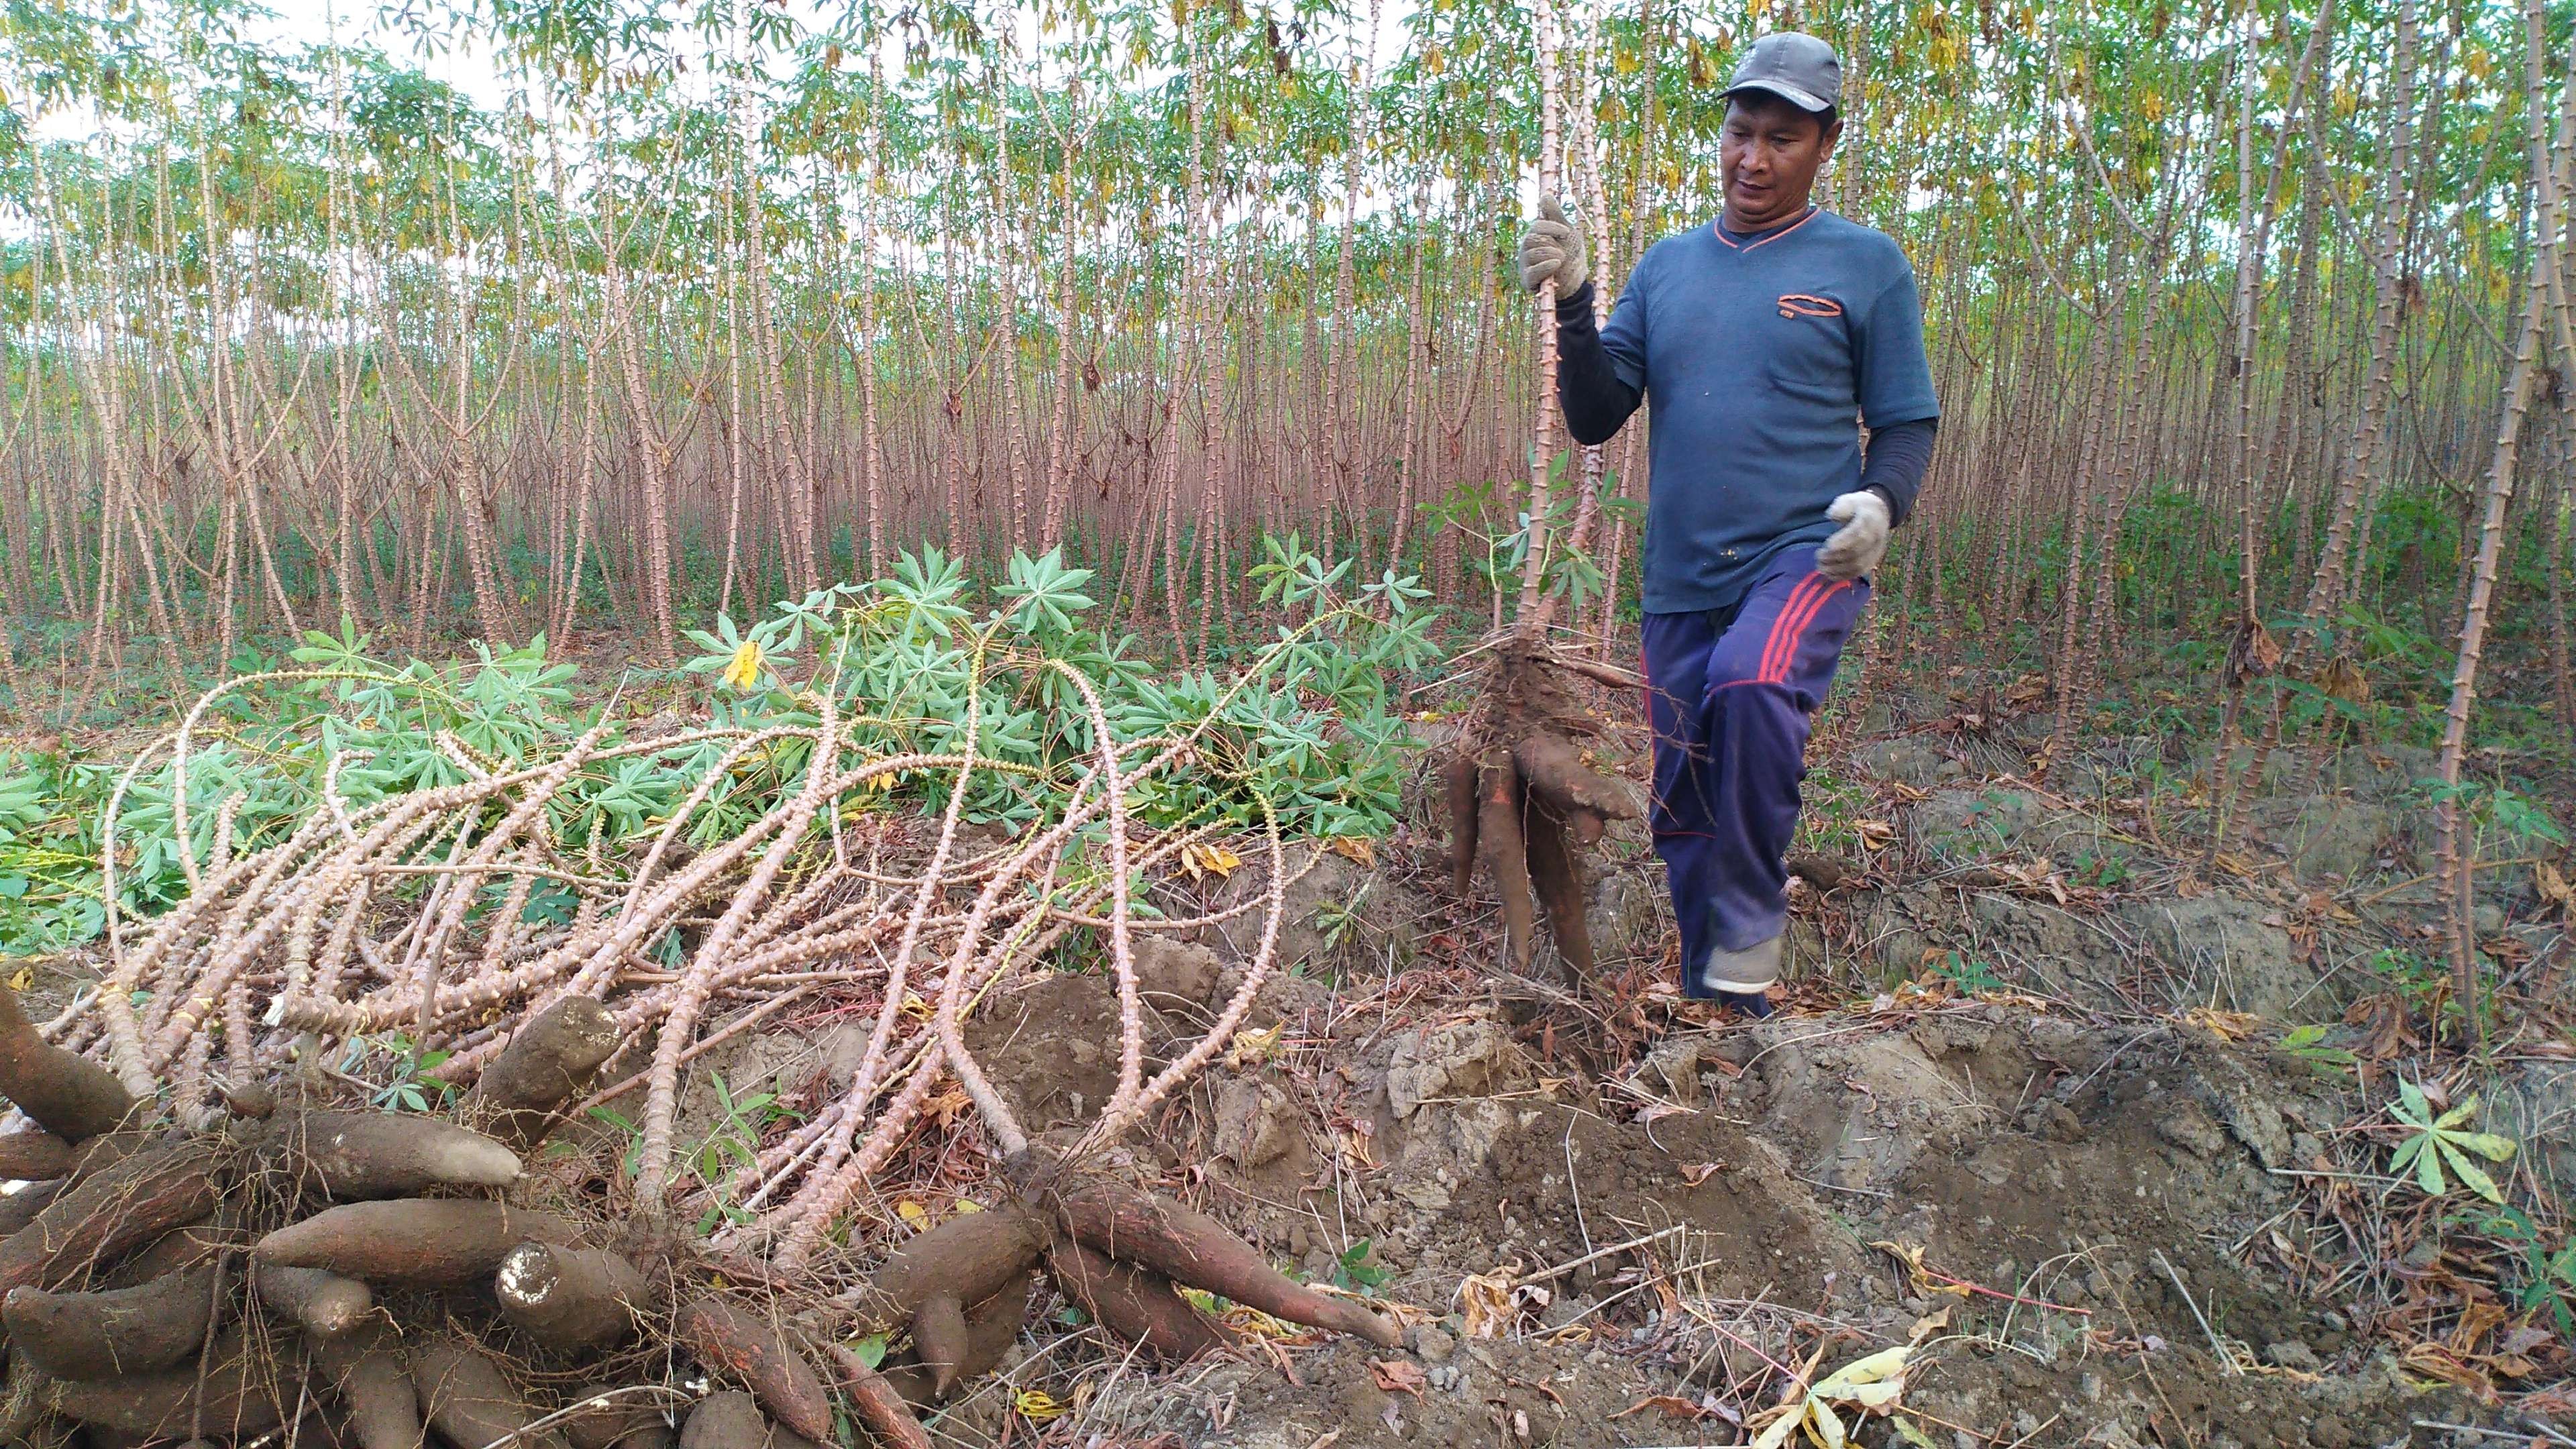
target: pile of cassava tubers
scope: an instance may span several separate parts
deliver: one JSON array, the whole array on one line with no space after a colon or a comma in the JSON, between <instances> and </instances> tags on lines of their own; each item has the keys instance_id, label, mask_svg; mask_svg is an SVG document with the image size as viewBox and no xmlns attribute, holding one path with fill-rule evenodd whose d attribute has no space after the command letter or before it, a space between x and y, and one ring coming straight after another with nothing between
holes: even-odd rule
<instances>
[{"instance_id":1,"label":"pile of cassava tubers","mask_svg":"<svg viewBox=\"0 0 2576 1449\"><path fill-rule=\"evenodd\" d=\"M329 1101L328 1078L282 1073L229 1088L219 1117L196 1128L155 1127L159 1107L90 1059L44 1042L13 996L0 989L0 1090L37 1129L0 1135L0 1174L23 1184L0 1202L0 1311L8 1346L0 1443L121 1449L150 1443L568 1449L772 1449L837 1440L843 1422L888 1445L929 1446L919 1415L998 1363L1020 1329L1040 1272L1103 1327L1158 1357L1182 1359L1226 1343L1228 1331L1175 1291L1190 1284L1280 1318L1394 1344L1394 1326L1359 1305L1293 1284L1215 1221L1022 1144L1006 1165L1014 1199L915 1236L869 1275L836 1249L791 1272L726 1251L523 1168L619 1044L614 1017L593 999L568 997L518 1026L446 1117L345 1108ZM846 1345L881 1333L899 1345L910 1345L875 1367Z\"/></svg>"}]
</instances>

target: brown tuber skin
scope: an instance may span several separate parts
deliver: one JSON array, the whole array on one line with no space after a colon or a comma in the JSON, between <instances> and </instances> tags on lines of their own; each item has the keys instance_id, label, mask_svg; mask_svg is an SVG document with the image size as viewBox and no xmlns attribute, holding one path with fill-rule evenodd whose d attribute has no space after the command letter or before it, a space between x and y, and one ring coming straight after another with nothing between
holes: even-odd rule
<instances>
[{"instance_id":1,"label":"brown tuber skin","mask_svg":"<svg viewBox=\"0 0 2576 1449\"><path fill-rule=\"evenodd\" d=\"M15 992L0 985L0 1096L4 1096L40 1127L74 1144L116 1130L138 1104L109 1069L83 1056L44 1041L20 1005Z\"/></svg>"},{"instance_id":2,"label":"brown tuber skin","mask_svg":"<svg viewBox=\"0 0 2576 1449\"><path fill-rule=\"evenodd\" d=\"M353 1331L365 1321L373 1305L372 1291L366 1283L327 1270L266 1264L253 1261L250 1276L252 1289L259 1302L299 1327L309 1336L319 1339L338 1338Z\"/></svg>"},{"instance_id":3,"label":"brown tuber skin","mask_svg":"<svg viewBox=\"0 0 2576 1449\"><path fill-rule=\"evenodd\" d=\"M1533 956L1535 923L1527 849L1522 827L1522 806L1516 772L1508 750L1498 747L1487 752L1479 770L1478 855L1498 885L1504 922L1506 961L1513 972L1526 972Z\"/></svg>"},{"instance_id":4,"label":"brown tuber skin","mask_svg":"<svg viewBox=\"0 0 2576 1449\"><path fill-rule=\"evenodd\" d=\"M1109 1330L1170 1362L1183 1362L1230 1342L1222 1328L1179 1295L1164 1276L1131 1263L1116 1262L1075 1241L1062 1241L1049 1248L1046 1265L1059 1289Z\"/></svg>"},{"instance_id":5,"label":"brown tuber skin","mask_svg":"<svg viewBox=\"0 0 2576 1449\"><path fill-rule=\"evenodd\" d=\"M612 1388L591 1390L592 1402L573 1401L566 1406L571 1412L558 1426L573 1449L671 1449L677 1435L665 1418L657 1385L654 1393L621 1393Z\"/></svg>"},{"instance_id":6,"label":"brown tuber skin","mask_svg":"<svg viewBox=\"0 0 2576 1449\"><path fill-rule=\"evenodd\" d=\"M236 1117L251 1121L266 1122L277 1112L279 1104L276 1090L265 1082L233 1083L222 1089L221 1096L227 1111Z\"/></svg>"},{"instance_id":7,"label":"brown tuber skin","mask_svg":"<svg viewBox=\"0 0 2576 1449\"><path fill-rule=\"evenodd\" d=\"M932 1441L905 1401L888 1380L845 1346L827 1343L824 1350L832 1365L840 1388L856 1415L887 1449L933 1449Z\"/></svg>"},{"instance_id":8,"label":"brown tuber skin","mask_svg":"<svg viewBox=\"0 0 2576 1449\"><path fill-rule=\"evenodd\" d=\"M1525 734L1513 743L1512 753L1520 775L1530 792L1562 815L1583 811L1607 819L1630 820L1640 818L1640 810L1627 788L1585 765L1575 747L1562 736L1551 733Z\"/></svg>"},{"instance_id":9,"label":"brown tuber skin","mask_svg":"<svg viewBox=\"0 0 2576 1449\"><path fill-rule=\"evenodd\" d=\"M0 1309L11 1341L40 1370L62 1379L109 1379L161 1370L190 1357L203 1346L213 1308L215 1268L209 1266L159 1277L135 1287L83 1293L53 1293L30 1287L12 1289Z\"/></svg>"},{"instance_id":10,"label":"brown tuber skin","mask_svg":"<svg viewBox=\"0 0 2576 1449\"><path fill-rule=\"evenodd\" d=\"M819 1377L792 1344L781 1327L713 1294L683 1302L674 1320L675 1338L704 1365L726 1372L746 1385L768 1413L789 1429L810 1439L823 1440L831 1435L832 1419L828 1398Z\"/></svg>"},{"instance_id":11,"label":"brown tuber skin","mask_svg":"<svg viewBox=\"0 0 2576 1449\"><path fill-rule=\"evenodd\" d=\"M0 1179L42 1181L65 1177L71 1170L74 1158L72 1145L61 1137L41 1130L0 1134Z\"/></svg>"},{"instance_id":12,"label":"brown tuber skin","mask_svg":"<svg viewBox=\"0 0 2576 1449\"><path fill-rule=\"evenodd\" d=\"M115 1165L126 1158L164 1143L165 1139L158 1133L131 1126L78 1143L67 1182L76 1184Z\"/></svg>"},{"instance_id":13,"label":"brown tuber skin","mask_svg":"<svg viewBox=\"0 0 2576 1449\"><path fill-rule=\"evenodd\" d=\"M490 1276L513 1248L527 1240L569 1244L577 1240L577 1229L563 1219L486 1200L401 1199L340 1205L266 1235L257 1243L256 1256L263 1265L320 1268L373 1284L453 1284Z\"/></svg>"},{"instance_id":14,"label":"brown tuber skin","mask_svg":"<svg viewBox=\"0 0 2576 1449\"><path fill-rule=\"evenodd\" d=\"M28 1225L0 1244L0 1294L22 1286L51 1287L68 1276L208 1215L216 1205L217 1189L209 1172L216 1154L205 1141L187 1141L137 1152L56 1196Z\"/></svg>"},{"instance_id":15,"label":"brown tuber skin","mask_svg":"<svg viewBox=\"0 0 2576 1449\"><path fill-rule=\"evenodd\" d=\"M679 1434L679 1449L766 1449L770 1430L752 1395L739 1391L722 1391L710 1394L691 1409Z\"/></svg>"},{"instance_id":16,"label":"brown tuber skin","mask_svg":"<svg viewBox=\"0 0 2576 1449\"><path fill-rule=\"evenodd\" d=\"M122 1258L92 1286L107 1288L125 1288L138 1286L169 1274L184 1272L215 1261L228 1247L235 1246L234 1235L211 1218L176 1228Z\"/></svg>"},{"instance_id":17,"label":"brown tuber skin","mask_svg":"<svg viewBox=\"0 0 2576 1449\"><path fill-rule=\"evenodd\" d=\"M895 1251L874 1277L867 1306L885 1328L909 1321L933 1294L948 1293L962 1303L981 1303L1035 1264L1046 1242L1046 1228L1038 1217L1018 1205L1006 1205L978 1213L961 1213Z\"/></svg>"},{"instance_id":18,"label":"brown tuber skin","mask_svg":"<svg viewBox=\"0 0 2576 1449\"><path fill-rule=\"evenodd\" d=\"M1598 843L1604 834L1606 826L1603 816L1589 810L1577 809L1566 813L1565 821L1566 834L1577 845L1590 845Z\"/></svg>"},{"instance_id":19,"label":"brown tuber skin","mask_svg":"<svg viewBox=\"0 0 2576 1449\"><path fill-rule=\"evenodd\" d=\"M1564 959L1581 980L1589 980L1595 975L1596 959L1589 931L1580 868L1568 843L1565 823L1549 805L1534 796L1523 819L1527 865L1531 887Z\"/></svg>"},{"instance_id":20,"label":"brown tuber skin","mask_svg":"<svg viewBox=\"0 0 2576 1449\"><path fill-rule=\"evenodd\" d=\"M937 1368L923 1348L916 1316L914 1347L908 1361L882 1371L885 1379L909 1403L921 1408L943 1402L956 1385L978 1378L997 1367L1015 1341L1027 1315L1029 1295L1036 1278L1035 1269L1025 1269L998 1292L982 1302L964 1309L963 1342L955 1351L944 1388Z\"/></svg>"},{"instance_id":21,"label":"brown tuber skin","mask_svg":"<svg viewBox=\"0 0 2576 1449\"><path fill-rule=\"evenodd\" d=\"M1272 1268L1254 1248L1208 1217L1152 1195L1105 1179L1077 1177L1043 1190L1062 1226L1075 1242L1126 1263L1150 1268L1175 1282L1199 1288L1290 1321L1350 1334L1383 1348L1397 1347L1401 1335L1394 1324L1351 1303L1327 1297L1296 1284Z\"/></svg>"},{"instance_id":22,"label":"brown tuber skin","mask_svg":"<svg viewBox=\"0 0 2576 1449\"><path fill-rule=\"evenodd\" d=\"M912 1336L916 1357L931 1373L933 1396L944 1400L956 1382L968 1352L970 1338L963 1305L953 1293L934 1293L916 1312L912 1321Z\"/></svg>"},{"instance_id":23,"label":"brown tuber skin","mask_svg":"<svg viewBox=\"0 0 2576 1449\"><path fill-rule=\"evenodd\" d=\"M1441 770L1443 810L1450 831L1453 893L1463 897L1471 890L1477 851L1479 816L1478 785L1480 766L1476 759L1461 751L1444 762Z\"/></svg>"},{"instance_id":24,"label":"brown tuber skin","mask_svg":"<svg viewBox=\"0 0 2576 1449\"><path fill-rule=\"evenodd\" d=\"M12 1194L0 1197L0 1238L5 1238L31 1223L64 1188L64 1182L36 1182Z\"/></svg>"},{"instance_id":25,"label":"brown tuber skin","mask_svg":"<svg viewBox=\"0 0 2576 1449\"><path fill-rule=\"evenodd\" d=\"M639 1314L654 1311L661 1303L657 1285L623 1255L607 1251L527 1241L510 1250L495 1275L495 1289L503 1314L537 1341L561 1353L574 1354L605 1348L636 1332Z\"/></svg>"},{"instance_id":26,"label":"brown tuber skin","mask_svg":"<svg viewBox=\"0 0 2576 1449\"><path fill-rule=\"evenodd\" d=\"M454 1339L437 1339L412 1353L412 1378L421 1415L434 1431L456 1449L480 1449L506 1437L526 1449L567 1449L562 1440L550 1430L522 1433L537 1417L488 1356Z\"/></svg>"},{"instance_id":27,"label":"brown tuber skin","mask_svg":"<svg viewBox=\"0 0 2576 1449\"><path fill-rule=\"evenodd\" d=\"M325 1196L341 1201L409 1197L442 1188L504 1189L516 1181L522 1168L516 1153L490 1138L436 1118L381 1112L314 1111L299 1113L281 1123L276 1143Z\"/></svg>"},{"instance_id":28,"label":"brown tuber skin","mask_svg":"<svg viewBox=\"0 0 2576 1449\"><path fill-rule=\"evenodd\" d=\"M590 1086L598 1071L616 1051L620 1038L614 1019L602 1003L587 997L569 997L553 1004L525 1024L482 1072L460 1108L465 1119L505 1145L523 1153L543 1141L555 1124L555 1114Z\"/></svg>"},{"instance_id":29,"label":"brown tuber skin","mask_svg":"<svg viewBox=\"0 0 2576 1449\"><path fill-rule=\"evenodd\" d=\"M345 1409L350 1435L362 1449L420 1449L425 1435L414 1384L394 1345L392 1333L380 1324L346 1336L317 1341L314 1347L316 1361L336 1388Z\"/></svg>"},{"instance_id":30,"label":"brown tuber skin","mask_svg":"<svg viewBox=\"0 0 2576 1449\"><path fill-rule=\"evenodd\" d=\"M237 1329L219 1336L203 1366L193 1361L159 1372L88 1381L56 1380L47 1385L46 1398L55 1411L90 1426L149 1439L185 1440L195 1424L210 1436L239 1440L254 1438L283 1422L276 1389L285 1386L289 1400L302 1368L291 1357L280 1363L246 1350Z\"/></svg>"}]
</instances>

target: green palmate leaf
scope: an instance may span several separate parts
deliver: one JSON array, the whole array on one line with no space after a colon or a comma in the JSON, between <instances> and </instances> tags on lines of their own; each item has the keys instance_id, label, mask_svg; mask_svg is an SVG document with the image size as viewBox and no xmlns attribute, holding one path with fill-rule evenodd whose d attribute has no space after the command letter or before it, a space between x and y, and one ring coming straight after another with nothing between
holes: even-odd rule
<instances>
[{"instance_id":1,"label":"green palmate leaf","mask_svg":"<svg viewBox=\"0 0 2576 1449\"><path fill-rule=\"evenodd\" d=\"M2440 1168L2438 1153L2431 1150L2421 1150L2416 1157L2418 1184L2426 1194L2440 1197L2447 1189ZM2430 1138L2425 1142L2429 1148Z\"/></svg>"},{"instance_id":2,"label":"green palmate leaf","mask_svg":"<svg viewBox=\"0 0 2576 1449\"><path fill-rule=\"evenodd\" d=\"M2468 1130L2478 1108L2478 1098L2473 1095L2434 1118L2427 1095L2417 1083L2401 1080L2397 1099L2388 1106L2391 1117L2411 1130L2391 1153L2390 1171L2402 1175L2412 1171L2416 1185L2429 1196L2442 1196L2449 1189L2445 1171L2483 1199L2502 1205L2505 1197L2491 1175L2471 1159L2476 1156L2499 1163L2511 1159L2519 1149L2515 1140L2497 1134Z\"/></svg>"},{"instance_id":3,"label":"green palmate leaf","mask_svg":"<svg viewBox=\"0 0 2576 1449\"><path fill-rule=\"evenodd\" d=\"M2450 1169L2466 1186L2488 1201L2501 1204L2504 1200L2501 1192L2491 1177L2471 1161L2467 1155L2447 1140L2440 1143L2440 1152Z\"/></svg>"},{"instance_id":4,"label":"green palmate leaf","mask_svg":"<svg viewBox=\"0 0 2576 1449\"><path fill-rule=\"evenodd\" d=\"M2430 1137L2416 1136L2408 1139L2398 1147L2392 1157L2391 1171L2402 1173L2430 1142Z\"/></svg>"},{"instance_id":5,"label":"green palmate leaf","mask_svg":"<svg viewBox=\"0 0 2576 1449\"><path fill-rule=\"evenodd\" d=\"M2512 1139L2496 1134L2477 1132L2449 1133L2444 1140L2446 1146L2476 1153L2493 1161L2502 1162L2511 1159L2518 1150L2518 1143Z\"/></svg>"},{"instance_id":6,"label":"green palmate leaf","mask_svg":"<svg viewBox=\"0 0 2576 1449\"><path fill-rule=\"evenodd\" d=\"M2400 1119L2417 1125L2430 1126L2431 1110L2420 1087L2415 1082L2400 1080L2399 1085L2399 1103L2393 1111Z\"/></svg>"}]
</instances>

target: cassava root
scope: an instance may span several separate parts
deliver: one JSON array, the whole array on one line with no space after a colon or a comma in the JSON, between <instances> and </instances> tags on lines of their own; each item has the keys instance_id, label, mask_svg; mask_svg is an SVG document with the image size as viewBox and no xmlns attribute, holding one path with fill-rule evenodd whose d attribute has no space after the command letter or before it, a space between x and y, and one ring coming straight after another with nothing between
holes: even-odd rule
<instances>
[{"instance_id":1,"label":"cassava root","mask_svg":"<svg viewBox=\"0 0 2576 1449\"><path fill-rule=\"evenodd\" d=\"M1440 769L1442 810L1449 829L1452 890L1462 897L1471 892L1479 865L1496 888L1504 930L1504 964L1515 973L1527 973L1534 963L1541 915L1563 961L1580 982L1594 978L1598 966L1590 937L1581 849L1599 842L1610 820L1635 820L1643 813L1627 784L1586 764L1572 737L1599 730L1567 693L1558 675L1567 672L1598 680L1605 674L1556 654L1537 638L1516 634L1496 647L1480 700Z\"/></svg>"},{"instance_id":2,"label":"cassava root","mask_svg":"<svg viewBox=\"0 0 2576 1449\"><path fill-rule=\"evenodd\" d=\"M638 1329L641 1316L658 1310L660 1295L657 1284L624 1255L605 1250L529 1241L515 1246L503 1259L495 1276L495 1293L503 1314L530 1336L559 1353L574 1354L600 1349L625 1339Z\"/></svg>"},{"instance_id":3,"label":"cassava root","mask_svg":"<svg viewBox=\"0 0 2576 1449\"><path fill-rule=\"evenodd\" d=\"M72 1144L116 1130L138 1105L137 1099L104 1065L45 1041L19 1003L16 992L0 984L0 1092L40 1128Z\"/></svg>"},{"instance_id":4,"label":"cassava root","mask_svg":"<svg viewBox=\"0 0 2576 1449\"><path fill-rule=\"evenodd\" d=\"M93 1292L54 1293L31 1287L14 1288L0 1307L11 1344L24 1351L36 1368L62 1379L106 1379L169 1368L201 1347L212 1316L215 1269L211 1266L163 1275L134 1287Z\"/></svg>"}]
</instances>

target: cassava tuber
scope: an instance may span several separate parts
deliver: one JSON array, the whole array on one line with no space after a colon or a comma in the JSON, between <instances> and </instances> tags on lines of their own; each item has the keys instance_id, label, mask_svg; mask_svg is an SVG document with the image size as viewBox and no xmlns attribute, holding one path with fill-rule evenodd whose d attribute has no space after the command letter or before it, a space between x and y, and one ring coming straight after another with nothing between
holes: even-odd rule
<instances>
[{"instance_id":1,"label":"cassava tuber","mask_svg":"<svg viewBox=\"0 0 2576 1449\"><path fill-rule=\"evenodd\" d=\"M167 1274L134 1287L94 1292L55 1293L32 1287L12 1289L0 1309L11 1341L41 1370L63 1379L103 1379L164 1369L195 1353L203 1344L214 1306L214 1266Z\"/></svg>"},{"instance_id":2,"label":"cassava tuber","mask_svg":"<svg viewBox=\"0 0 2576 1449\"><path fill-rule=\"evenodd\" d=\"M568 1244L577 1240L577 1229L561 1218L485 1200L400 1199L335 1206L262 1237L254 1250L261 1263L275 1266L320 1268L373 1284L452 1284L489 1276L516 1245L529 1240Z\"/></svg>"}]
</instances>

